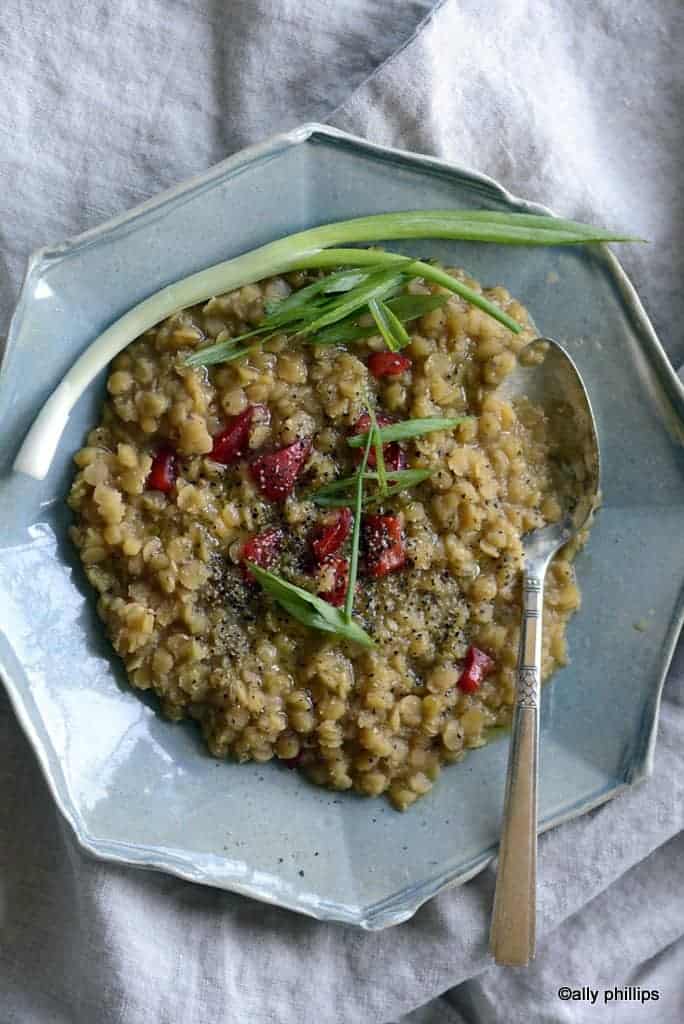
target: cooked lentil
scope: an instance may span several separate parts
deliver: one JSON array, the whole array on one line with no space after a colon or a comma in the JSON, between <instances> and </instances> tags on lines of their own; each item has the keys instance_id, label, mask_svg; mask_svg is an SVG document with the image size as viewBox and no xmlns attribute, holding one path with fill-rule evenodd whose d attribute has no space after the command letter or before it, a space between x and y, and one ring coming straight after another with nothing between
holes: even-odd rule
<instances>
[{"instance_id":1,"label":"cooked lentil","mask_svg":"<svg viewBox=\"0 0 684 1024\"><path fill-rule=\"evenodd\" d=\"M266 300L284 296L311 278L298 273L248 286L174 315L136 340L112 364L101 420L75 458L78 469L68 501L76 516L71 532L90 581L99 594L98 611L135 688L155 691L169 719L197 719L213 756L294 762L316 783L373 796L386 792L400 810L431 789L443 764L461 760L467 750L485 744L489 727L509 724L512 710L520 615L521 534L561 516L550 463L547 425L539 407L504 401L497 388L516 365L517 354L534 336L526 310L500 286L484 292L525 327L518 336L453 295L446 304L409 325L411 369L375 379L366 368L369 354L385 349L379 336L344 348L298 345L279 335L243 361L203 368L185 367L184 357L204 343L237 335L259 323ZM242 547L254 534L280 527L285 537L275 570L299 586L331 592L331 571L310 569L310 537L327 515L306 498L316 487L353 471L354 460L345 438L362 413L366 392L377 396L378 409L397 418L473 415L453 431L418 437L403 444L409 468L434 468L430 479L372 509L400 517L409 558L402 569L375 580L362 573L355 614L378 643L372 650L301 626L255 587L241 565ZM544 619L543 677L566 662L565 627L580 600L572 565L572 545L556 556L547 579ZM305 437L314 442L295 491L282 503L263 498L248 470L250 454L292 444ZM214 436L250 405L265 406L252 419L245 458L228 467L210 459ZM465 693L457 685L470 644L485 650L496 663L476 693ZM150 489L148 479L155 454L171 449L177 454L167 489ZM438 292L440 288L412 280L408 292ZM458 271L452 271L473 287L481 287Z\"/></svg>"}]
</instances>

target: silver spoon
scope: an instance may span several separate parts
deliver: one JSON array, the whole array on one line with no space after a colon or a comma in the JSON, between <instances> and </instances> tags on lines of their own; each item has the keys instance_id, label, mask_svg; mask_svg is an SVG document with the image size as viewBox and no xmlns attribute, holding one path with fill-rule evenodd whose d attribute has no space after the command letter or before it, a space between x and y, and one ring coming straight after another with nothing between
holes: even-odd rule
<instances>
[{"instance_id":1,"label":"silver spoon","mask_svg":"<svg viewBox=\"0 0 684 1024\"><path fill-rule=\"evenodd\" d=\"M562 518L556 523L534 531L523 537L524 564L522 585L523 606L512 731L507 774L497 876L489 948L498 964L524 967L534 957L536 938L536 865L537 845L539 714L542 649L542 612L545 573L554 554L586 525L598 503L600 463L597 429L587 393L573 361L557 343L549 339L538 339L520 353L520 365L507 380L505 390L508 398L525 398L542 407L547 418L552 462L564 505Z\"/></svg>"}]
</instances>

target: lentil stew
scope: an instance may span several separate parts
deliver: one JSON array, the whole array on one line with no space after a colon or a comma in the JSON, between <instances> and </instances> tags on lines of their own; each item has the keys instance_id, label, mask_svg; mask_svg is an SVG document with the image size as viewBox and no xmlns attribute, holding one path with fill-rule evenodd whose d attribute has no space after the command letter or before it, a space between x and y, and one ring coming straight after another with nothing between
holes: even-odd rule
<instances>
[{"instance_id":1,"label":"lentil stew","mask_svg":"<svg viewBox=\"0 0 684 1024\"><path fill-rule=\"evenodd\" d=\"M483 289L460 271L449 271L491 300L524 327L518 335L455 295L407 326L411 343L400 354L387 352L382 336L372 334L349 346L302 344L279 332L238 362L190 367L184 360L201 346L248 332L263 320L265 306L312 282L312 275L298 272L247 286L176 314L144 334L113 361L102 418L74 459L78 469L68 500L76 518L70 532L98 598L98 612L135 688L155 691L168 718L197 720L213 756L262 761L278 758L319 784L372 796L384 793L402 810L431 789L443 766L486 742L489 729L510 724L520 619L521 536L562 515L551 462L548 426L541 409L524 400L507 402L498 390L535 334L526 310L502 288ZM323 509L311 499L316 490L355 472L364 450L348 446L349 437L369 429L368 400L375 406L379 426L420 417L467 417L456 426L381 446L385 471L430 470L430 475L364 507L354 615L375 643L370 647L302 625L258 586L248 564L269 570L340 609L346 600L354 506ZM550 566L545 595L543 677L566 662L565 626L581 600L571 564L578 542L561 551ZM414 278L405 287L406 294L441 294L441 287ZM370 448L367 470L377 473L377 452Z\"/></svg>"}]
</instances>

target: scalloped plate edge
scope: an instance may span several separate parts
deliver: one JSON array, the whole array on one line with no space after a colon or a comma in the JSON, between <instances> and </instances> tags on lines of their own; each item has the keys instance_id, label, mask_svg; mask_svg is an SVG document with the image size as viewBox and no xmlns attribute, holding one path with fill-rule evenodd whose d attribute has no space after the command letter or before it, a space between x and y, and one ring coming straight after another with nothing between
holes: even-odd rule
<instances>
[{"instance_id":1,"label":"scalloped plate edge","mask_svg":"<svg viewBox=\"0 0 684 1024\"><path fill-rule=\"evenodd\" d=\"M95 859L126 866L156 870L187 880L220 888L325 921L352 924L367 930L379 930L408 920L426 902L446 888L465 883L489 865L497 853L495 846L464 867L447 869L404 892L364 908L313 899L290 898L276 887L267 888L226 872L225 876L208 875L175 850L162 855L155 849L101 840L82 831L64 780L50 762L27 705L7 666L0 660L0 674L14 712L35 753L50 792L81 848ZM244 149L197 175L92 229L57 244L37 249L29 258L15 312L10 323L0 374L19 332L29 282L46 266L88 246L106 233L124 231L162 211L184 195L195 194L293 146L319 139L366 152L389 162L399 162L481 186L492 198L525 212L554 215L548 207L515 196L494 179L478 171L423 154L382 146L332 127L312 122ZM662 662L650 712L651 726L642 734L639 753L631 763L627 778L541 823L540 834L586 813L652 775L659 711L665 679L684 620L684 596L682 592L662 654ZM621 297L674 411L673 428L681 444L684 440L684 386L676 374L634 288L616 257L604 244L596 247L612 274Z\"/></svg>"}]
</instances>

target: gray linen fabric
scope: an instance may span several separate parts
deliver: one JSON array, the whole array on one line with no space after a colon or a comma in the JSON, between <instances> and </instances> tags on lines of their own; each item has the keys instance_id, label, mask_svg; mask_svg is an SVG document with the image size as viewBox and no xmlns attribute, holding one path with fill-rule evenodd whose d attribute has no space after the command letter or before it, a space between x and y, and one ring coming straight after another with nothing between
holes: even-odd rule
<instances>
[{"instance_id":1,"label":"gray linen fabric","mask_svg":"<svg viewBox=\"0 0 684 1024\"><path fill-rule=\"evenodd\" d=\"M2 0L0 7L0 260L0 317L9 317L30 250L85 230L208 167L246 145L309 120L322 120L406 40L435 0L161 0L87 0Z\"/></svg>"},{"instance_id":2,"label":"gray linen fabric","mask_svg":"<svg viewBox=\"0 0 684 1024\"><path fill-rule=\"evenodd\" d=\"M445 0L400 50L431 5L429 0L345 0L147 1L3 0L0 23L0 325L8 319L29 250L87 228L272 132L316 117L383 142L438 154L494 175L512 189L563 212L643 234L653 243L624 257L674 362L684 362L681 232L682 137L684 12L678 0L598 0L590 5L566 0ZM684 1019L684 898L681 891L684 748L684 651L681 647L666 684L654 778L603 807L542 837L540 845L540 946L537 962L527 972L494 968L485 953L494 870L434 900L405 925L377 935L327 925L167 877L97 864L81 856L55 810L33 757L4 699L0 696L0 1024L219 1024L297 1024L314 1020L323 1024L497 1024L501 1022L674 1022ZM560 985L659 989L658 1003L562 1003L556 995Z\"/></svg>"}]
</instances>

